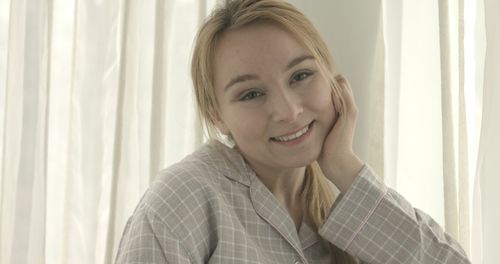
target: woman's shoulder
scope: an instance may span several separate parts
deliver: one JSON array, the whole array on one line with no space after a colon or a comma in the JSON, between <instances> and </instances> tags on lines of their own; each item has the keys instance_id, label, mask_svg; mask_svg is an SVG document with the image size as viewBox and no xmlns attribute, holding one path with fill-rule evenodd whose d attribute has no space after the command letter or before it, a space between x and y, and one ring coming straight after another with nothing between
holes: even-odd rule
<instances>
[{"instance_id":1,"label":"woman's shoulder","mask_svg":"<svg viewBox=\"0 0 500 264\"><path fill-rule=\"evenodd\" d=\"M193 210L211 207L209 203L217 202L217 200L221 199L220 194L225 192L224 188L228 185L228 181L234 180L244 182L246 181L246 169L243 160L237 151L230 149L218 142L210 141L202 146L197 150L180 161L159 172L157 177L153 181L140 202L139 206L145 207L155 211L158 217L172 219L171 214L174 209L177 216L184 212L188 213Z\"/></svg>"},{"instance_id":2,"label":"woman's shoulder","mask_svg":"<svg viewBox=\"0 0 500 264\"><path fill-rule=\"evenodd\" d=\"M245 178L240 167L241 157L228 148L218 143L211 142L204 145L196 151L179 162L161 171L152 183L143 196L130 220L132 226L147 222L155 234L159 234L163 236L168 233L172 238L180 241L183 245L187 245L191 251L199 251L197 255L208 254L204 248L197 248L203 240L210 241L209 234L198 230L212 230L223 221L221 215L227 215L231 213L225 197L227 193L242 190L233 186L239 185L238 181L230 178L239 179L233 175L228 178L227 175L234 173L242 174L241 179Z\"/></svg>"},{"instance_id":3,"label":"woman's shoulder","mask_svg":"<svg viewBox=\"0 0 500 264\"><path fill-rule=\"evenodd\" d=\"M230 148L216 141L210 141L182 160L161 171L146 191L128 222L124 236L123 245L130 245L134 239L139 243L138 247L144 247L143 241L150 241L142 238L149 236L154 237L162 247L170 249L172 244L179 245L194 259L208 259L219 242L220 237L216 230L231 228L239 221L233 206L238 197L246 199L246 187L249 183L249 171L243 158L236 149ZM237 204L241 207L241 198Z\"/></svg>"},{"instance_id":4,"label":"woman's shoulder","mask_svg":"<svg viewBox=\"0 0 500 264\"><path fill-rule=\"evenodd\" d=\"M158 183L163 184L167 183L176 185L179 184L185 185L191 183L200 183L204 184L211 183L215 183L227 176L233 176L236 174L243 174L247 173L245 163L242 157L237 150L231 149L217 141L211 140L203 145L195 151L180 161L159 172L152 184Z\"/></svg>"}]
</instances>

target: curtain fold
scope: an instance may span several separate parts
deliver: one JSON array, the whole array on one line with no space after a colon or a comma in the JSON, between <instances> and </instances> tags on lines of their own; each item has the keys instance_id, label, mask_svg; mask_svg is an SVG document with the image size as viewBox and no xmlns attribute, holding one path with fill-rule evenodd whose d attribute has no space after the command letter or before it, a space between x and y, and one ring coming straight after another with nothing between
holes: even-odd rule
<instances>
[{"instance_id":1,"label":"curtain fold","mask_svg":"<svg viewBox=\"0 0 500 264\"><path fill-rule=\"evenodd\" d=\"M107 230L107 223L110 219L110 198L116 161L115 148L120 149L120 145L116 146L115 142L120 139L122 130L117 132L120 114L118 107L122 104L123 89L120 85L120 73L122 22L124 2L119 0L102 2L98 1L74 1L74 30L71 38L73 42L72 59L69 63L71 68L70 85L61 89L69 89L68 122L67 134L58 134L58 131L52 132L59 136L53 140L65 140L67 145L67 153L56 153L53 159L61 160L67 164L64 175L66 182L63 188L65 202L62 206L61 214L52 216L61 220L63 228L56 230L58 241L62 241L60 248L54 248L54 254L59 255L60 263L99 263L103 262Z\"/></svg>"},{"instance_id":2,"label":"curtain fold","mask_svg":"<svg viewBox=\"0 0 500 264\"><path fill-rule=\"evenodd\" d=\"M482 117L478 155L477 159L476 184L474 196L474 208L472 248L472 259L477 263L491 264L497 263L500 256L497 245L500 232L498 225L500 221L500 207L497 205L500 200L500 194L498 190L500 186L500 180L499 176L500 168L500 124L498 117L500 110L500 33L500 3L495 0L484 0L484 20L486 39L486 47L484 59L484 71L479 71L478 74L484 81L482 88Z\"/></svg>"},{"instance_id":3,"label":"curtain fold","mask_svg":"<svg viewBox=\"0 0 500 264\"><path fill-rule=\"evenodd\" d=\"M456 125L456 113L452 103L453 95L457 93L453 90L458 86L452 84L453 77L458 77L456 73L452 76L451 68L452 62L451 60L455 59L454 63L457 63L457 56L453 56L450 45L453 40L458 40L459 38L451 40L453 27L450 27L450 16L449 12L450 6L450 1L442 0L439 3L440 44L441 76L442 96L441 94L443 119L442 125L443 127L443 134L448 136L443 138L443 167L444 185L448 188L444 188L445 200L445 206L447 209L445 212L445 225L448 231L456 237L458 236L458 227L457 223L459 207L456 199L458 188L457 166L458 162L455 158L456 147L455 140L456 136L454 132L454 122Z\"/></svg>"},{"instance_id":4,"label":"curtain fold","mask_svg":"<svg viewBox=\"0 0 500 264\"><path fill-rule=\"evenodd\" d=\"M465 115L464 88L464 61L463 52L464 32L463 28L464 12L464 5L462 0L458 2L446 0L440 0L439 5L441 84L441 100L443 136L443 166L445 214L445 229L464 245L465 250L469 253L469 198L467 135Z\"/></svg>"},{"instance_id":5,"label":"curtain fold","mask_svg":"<svg viewBox=\"0 0 500 264\"><path fill-rule=\"evenodd\" d=\"M16 31L9 30L8 43L8 52L6 80L2 80L2 84L16 89L5 89L4 120L3 126L2 183L1 212L2 218L0 227L2 236L0 262L7 260L20 263L31 262L44 257L45 221L45 196L46 142L47 95L49 90L47 75L49 68L48 54L47 46L49 45L48 30L50 15L47 6L36 1L25 0L11 3L11 10L9 27L17 27L22 30ZM29 254L14 254L24 248L29 248Z\"/></svg>"},{"instance_id":6,"label":"curtain fold","mask_svg":"<svg viewBox=\"0 0 500 264\"><path fill-rule=\"evenodd\" d=\"M384 58L385 62L384 81L385 79L384 94L384 143L383 147L384 151L384 182L390 187L394 188L398 185L397 170L398 152L399 144L398 140L399 136L399 130L394 128L399 126L399 106L401 73L401 58L402 50L401 46L402 38L402 13L403 3L400 1L383 1L382 13L383 13L382 23L383 37L386 52Z\"/></svg>"}]
</instances>

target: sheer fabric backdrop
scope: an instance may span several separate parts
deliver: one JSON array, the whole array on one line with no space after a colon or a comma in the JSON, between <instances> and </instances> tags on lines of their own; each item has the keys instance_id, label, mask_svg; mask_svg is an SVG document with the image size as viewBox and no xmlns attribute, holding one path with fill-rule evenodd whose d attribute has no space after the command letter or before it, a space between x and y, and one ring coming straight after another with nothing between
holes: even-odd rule
<instances>
[{"instance_id":1,"label":"sheer fabric backdrop","mask_svg":"<svg viewBox=\"0 0 500 264\"><path fill-rule=\"evenodd\" d=\"M201 144L204 139L197 120L189 74L189 64L193 37L198 25L215 4L215 0L161 0L153 1L119 0L100 1L96 0L73 1L0 0L0 263L112 263L126 220L157 171L180 159ZM493 263L500 258L500 252L494 249L495 240L500 236L500 213L497 206L500 168L500 123L498 119L500 95L500 7L497 0L353 1L330 1L318 3L304 0L291 0L311 18L326 39L336 60L338 69L350 79L360 111L355 149L383 178L388 185L398 190L417 207L429 213L464 245L474 263ZM466 15L473 8L473 17Z\"/></svg>"},{"instance_id":2,"label":"sheer fabric backdrop","mask_svg":"<svg viewBox=\"0 0 500 264\"><path fill-rule=\"evenodd\" d=\"M201 141L201 133L196 119L188 68L192 38L208 4L197 1L127 1L121 0L99 1L36 0L2 1L2 57L1 104L2 118L1 238L0 263L112 263L126 220L157 171L191 152Z\"/></svg>"}]
</instances>

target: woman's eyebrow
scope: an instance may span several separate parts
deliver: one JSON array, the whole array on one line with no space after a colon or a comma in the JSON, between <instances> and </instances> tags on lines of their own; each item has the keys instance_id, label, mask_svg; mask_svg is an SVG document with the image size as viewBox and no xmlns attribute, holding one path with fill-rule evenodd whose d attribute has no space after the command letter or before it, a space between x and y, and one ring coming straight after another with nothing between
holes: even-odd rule
<instances>
[{"instance_id":1,"label":"woman's eyebrow","mask_svg":"<svg viewBox=\"0 0 500 264\"><path fill-rule=\"evenodd\" d=\"M226 86L225 86L224 90L226 91L233 85L239 82L242 82L250 80L256 80L258 79L257 75L253 74L243 74L245 75L240 75L230 80Z\"/></svg>"},{"instance_id":2,"label":"woman's eyebrow","mask_svg":"<svg viewBox=\"0 0 500 264\"><path fill-rule=\"evenodd\" d=\"M314 60L315 59L314 56L307 54L306 55L302 55L290 61L286 67L285 67L284 71L286 71L290 69L296 65L299 64L304 61L310 59Z\"/></svg>"}]
</instances>

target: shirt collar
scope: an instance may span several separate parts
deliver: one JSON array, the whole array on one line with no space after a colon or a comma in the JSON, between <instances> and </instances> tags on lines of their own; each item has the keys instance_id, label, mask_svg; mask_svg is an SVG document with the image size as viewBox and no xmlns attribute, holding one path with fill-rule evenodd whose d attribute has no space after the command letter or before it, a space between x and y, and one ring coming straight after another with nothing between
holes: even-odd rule
<instances>
[{"instance_id":1,"label":"shirt collar","mask_svg":"<svg viewBox=\"0 0 500 264\"><path fill-rule=\"evenodd\" d=\"M248 187L251 185L251 176L255 174L253 170L249 166L244 159L240 152L235 148L231 148L225 145L217 140L210 140L206 146L208 149L207 154L210 155L210 159L217 165L219 171L226 177L230 179L238 182Z\"/></svg>"}]
</instances>

